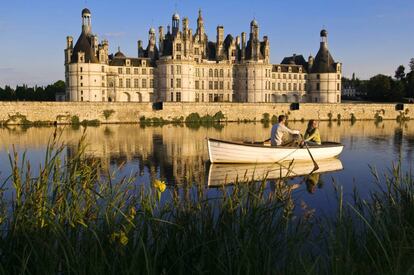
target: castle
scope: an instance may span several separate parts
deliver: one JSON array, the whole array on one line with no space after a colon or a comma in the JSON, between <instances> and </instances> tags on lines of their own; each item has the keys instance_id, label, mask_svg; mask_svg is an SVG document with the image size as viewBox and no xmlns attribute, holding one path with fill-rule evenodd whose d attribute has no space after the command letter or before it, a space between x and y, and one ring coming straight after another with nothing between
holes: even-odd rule
<instances>
[{"instance_id":1,"label":"castle","mask_svg":"<svg viewBox=\"0 0 414 275\"><path fill-rule=\"evenodd\" d=\"M109 44L106 39L98 43L98 37L91 32L91 11L85 7L82 11L82 32L74 46L72 37L68 36L65 52L65 70L66 92L65 101L76 101L173 102L307 102L338 103L341 99L341 63L335 62L328 49L326 29L320 32L321 41L319 50L314 59L311 55L307 60L301 55L286 56L280 64L270 64L270 41L266 35L260 41L258 21L254 20L250 23L249 39L243 31L240 36L224 35L224 26L217 26L216 42L210 41L205 31L202 14L199 10L196 32L189 28L189 21L187 17L181 21L177 13L173 13L171 27L167 26L166 33L163 27L158 28L158 44L155 29L150 27L148 44L145 49L141 40L137 44L137 57L127 57L119 50L114 54L109 54Z\"/></svg>"}]
</instances>

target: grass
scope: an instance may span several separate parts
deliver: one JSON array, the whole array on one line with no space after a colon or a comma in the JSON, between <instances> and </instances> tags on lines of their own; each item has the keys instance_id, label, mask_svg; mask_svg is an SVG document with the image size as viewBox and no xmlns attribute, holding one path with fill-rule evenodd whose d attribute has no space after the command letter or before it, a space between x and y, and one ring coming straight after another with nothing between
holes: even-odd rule
<instances>
[{"instance_id":1,"label":"grass","mask_svg":"<svg viewBox=\"0 0 414 275\"><path fill-rule=\"evenodd\" d=\"M0 273L9 274L199 274L406 274L414 272L414 265L411 260L414 255L414 177L402 172L398 166L393 167L384 181L373 168L373 177L378 185L369 200L363 200L355 189L353 202L344 202L342 189L339 185L336 192L338 205L336 215L325 217L314 217L311 210L304 208L304 215L294 216L295 202L292 198L292 190L283 179L277 183L277 189L268 190L266 180L258 182L238 182L230 188L221 187L216 197L207 196L207 189L204 184L190 182L181 187L173 186L166 188L167 183L156 179L148 186L135 184L135 177L117 177L117 172L109 173L102 170L99 162L84 155L86 147L83 136L71 156L64 156L65 145L60 143L57 133L54 138L48 144L44 162L35 176L32 172L31 164L21 155L15 152L10 155L11 174L7 185L3 185L0 194ZM12 193L12 198L5 196Z\"/></svg>"}]
</instances>

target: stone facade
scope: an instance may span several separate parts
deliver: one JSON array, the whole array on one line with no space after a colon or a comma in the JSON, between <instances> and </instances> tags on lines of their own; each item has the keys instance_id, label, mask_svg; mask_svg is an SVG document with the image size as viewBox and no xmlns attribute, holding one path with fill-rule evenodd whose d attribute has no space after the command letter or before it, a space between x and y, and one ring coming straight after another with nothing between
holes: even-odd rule
<instances>
[{"instance_id":1,"label":"stone facade","mask_svg":"<svg viewBox=\"0 0 414 275\"><path fill-rule=\"evenodd\" d=\"M65 52L65 73L67 89L66 96L67 101L177 102L301 102L340 103L342 65L333 59L328 50L326 29L321 31L321 46L315 58L310 56L307 62L301 54L284 58L280 64L270 64L270 44L267 35L260 39L258 22L254 19L250 24L249 38L243 31L240 36L224 35L224 26L217 26L216 41L209 41L205 30L203 17L200 10L197 21L197 27L195 32L190 28L188 18L181 19L177 13L173 14L171 24L165 34L163 26L158 28L158 44L155 29L150 27L148 45L145 49L141 40L137 44L138 57L127 57L119 50L114 54L109 54L109 43L105 40L99 43L96 35L92 34L91 21L91 12L86 8L82 12L82 32L74 47L72 37L68 36Z\"/></svg>"}]
</instances>

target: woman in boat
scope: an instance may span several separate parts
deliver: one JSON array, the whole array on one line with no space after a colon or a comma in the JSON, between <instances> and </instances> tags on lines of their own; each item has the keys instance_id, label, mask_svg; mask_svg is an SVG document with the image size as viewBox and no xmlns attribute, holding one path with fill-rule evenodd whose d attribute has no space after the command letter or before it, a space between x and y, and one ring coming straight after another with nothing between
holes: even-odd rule
<instances>
[{"instance_id":1,"label":"woman in boat","mask_svg":"<svg viewBox=\"0 0 414 275\"><path fill-rule=\"evenodd\" d=\"M321 145L321 141L320 134L318 128L318 124L316 120L310 120L308 123L308 124L304 137L304 141L309 145Z\"/></svg>"}]
</instances>

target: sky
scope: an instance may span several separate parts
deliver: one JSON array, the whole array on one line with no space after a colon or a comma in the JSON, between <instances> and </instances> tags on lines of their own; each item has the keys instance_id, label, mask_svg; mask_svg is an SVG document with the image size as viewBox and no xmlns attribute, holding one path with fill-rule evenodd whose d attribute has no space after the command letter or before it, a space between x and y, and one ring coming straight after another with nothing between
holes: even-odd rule
<instances>
[{"instance_id":1,"label":"sky","mask_svg":"<svg viewBox=\"0 0 414 275\"><path fill-rule=\"evenodd\" d=\"M81 10L87 6L92 12L92 31L101 39L109 39L110 52L116 52L119 46L126 56L137 57L137 40L143 40L147 46L149 28L170 25L172 15L176 10L182 18L187 16L194 32L199 7L202 11L206 30L210 40L215 41L217 25L223 25L225 34L239 35L242 31L249 33L250 22L254 17L259 23L261 37L267 35L270 41L271 63L280 63L283 57L302 53L306 58L311 54L315 56L319 47L319 33L322 28L327 28L329 48L335 61L343 62L343 75L349 77L353 74L362 79L367 79L377 74L393 75L398 65L403 64L407 69L409 61L414 55L414 0L297 0L293 1L279 0L254 1L218 0L153 0L149 1L137 0L120 0L116 1L98 0L31 0L0 0L0 86L24 84L31 85L46 85L64 78L64 49L66 45L66 36L71 35L75 43L81 32Z\"/></svg>"}]
</instances>

